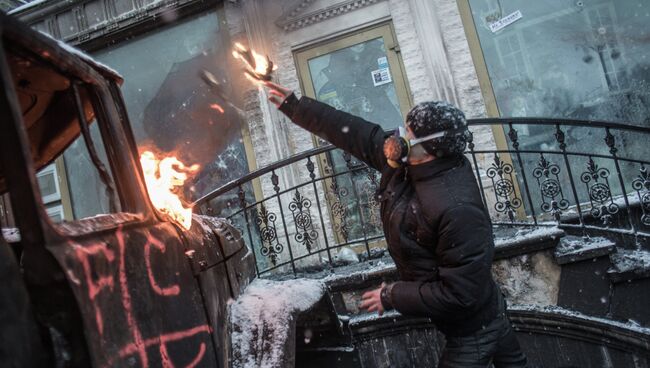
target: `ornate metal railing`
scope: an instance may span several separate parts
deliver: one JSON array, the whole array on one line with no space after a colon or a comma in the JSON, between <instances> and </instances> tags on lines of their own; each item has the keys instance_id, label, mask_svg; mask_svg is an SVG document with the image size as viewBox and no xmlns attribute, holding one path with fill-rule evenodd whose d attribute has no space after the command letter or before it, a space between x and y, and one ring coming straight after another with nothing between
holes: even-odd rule
<instances>
[{"instance_id":1,"label":"ornate metal railing","mask_svg":"<svg viewBox=\"0 0 650 368\"><path fill-rule=\"evenodd\" d=\"M496 137L483 143L470 139L466 153L473 165L483 199L496 225L541 226L559 225L568 232L583 236L605 234L622 247L641 248L650 236L650 175L647 171L650 135L648 128L606 122L528 118L478 119L468 121L473 137ZM343 264L358 258L371 258L381 254L384 247L377 199L374 194L378 186L378 173L349 155L331 146L326 146L307 151L258 170L218 188L198 200L195 207L203 214L229 217L254 249L258 275L269 273L296 273L302 270L316 270L325 266ZM264 191L253 199L251 182L259 180Z\"/></svg>"}]
</instances>

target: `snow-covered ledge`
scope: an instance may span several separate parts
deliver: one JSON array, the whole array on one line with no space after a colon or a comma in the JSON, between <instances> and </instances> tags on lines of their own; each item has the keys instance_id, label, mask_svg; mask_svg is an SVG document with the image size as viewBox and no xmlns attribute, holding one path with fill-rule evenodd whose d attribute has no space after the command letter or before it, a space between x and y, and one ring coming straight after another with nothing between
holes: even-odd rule
<instances>
[{"instance_id":1,"label":"snow-covered ledge","mask_svg":"<svg viewBox=\"0 0 650 368\"><path fill-rule=\"evenodd\" d=\"M232 362L231 367L236 368L254 368L293 367L295 362L296 320L299 314L308 311L316 305L325 294L325 287L323 282L318 280L298 279L283 281L275 281L260 279L256 279L235 302L231 303L229 311L231 331Z\"/></svg>"}]
</instances>

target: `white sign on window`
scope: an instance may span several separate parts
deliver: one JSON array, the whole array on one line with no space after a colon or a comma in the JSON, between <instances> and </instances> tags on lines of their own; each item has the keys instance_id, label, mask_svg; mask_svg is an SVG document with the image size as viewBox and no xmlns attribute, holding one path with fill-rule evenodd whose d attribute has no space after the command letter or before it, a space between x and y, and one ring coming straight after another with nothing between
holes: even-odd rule
<instances>
[{"instance_id":1,"label":"white sign on window","mask_svg":"<svg viewBox=\"0 0 650 368\"><path fill-rule=\"evenodd\" d=\"M489 25L491 31L494 33L510 25L523 17L521 12L522 11L518 10L514 12Z\"/></svg>"},{"instance_id":2,"label":"white sign on window","mask_svg":"<svg viewBox=\"0 0 650 368\"><path fill-rule=\"evenodd\" d=\"M387 68L382 68L375 70L371 72L372 77L374 86L378 86L389 83L393 80L392 79L390 73L389 68L385 67Z\"/></svg>"}]
</instances>

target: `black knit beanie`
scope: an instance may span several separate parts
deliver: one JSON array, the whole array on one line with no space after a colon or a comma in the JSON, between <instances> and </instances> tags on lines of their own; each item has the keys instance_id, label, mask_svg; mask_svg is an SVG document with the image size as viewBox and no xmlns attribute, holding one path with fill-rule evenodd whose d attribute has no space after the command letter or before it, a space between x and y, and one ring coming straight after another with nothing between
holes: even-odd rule
<instances>
[{"instance_id":1,"label":"black knit beanie","mask_svg":"<svg viewBox=\"0 0 650 368\"><path fill-rule=\"evenodd\" d=\"M446 102L441 101L421 102L411 109L406 118L406 124L412 131L416 138L423 137L442 131L449 131L442 137L421 143L426 152L439 158L448 156L459 155L464 152L470 132L467 129L467 124L464 113L456 107Z\"/></svg>"}]
</instances>

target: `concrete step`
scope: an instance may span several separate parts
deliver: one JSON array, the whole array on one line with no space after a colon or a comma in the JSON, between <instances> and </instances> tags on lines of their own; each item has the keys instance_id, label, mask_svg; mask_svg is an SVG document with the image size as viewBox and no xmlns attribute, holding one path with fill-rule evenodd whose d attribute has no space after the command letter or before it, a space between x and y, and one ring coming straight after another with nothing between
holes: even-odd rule
<instances>
[{"instance_id":1,"label":"concrete step","mask_svg":"<svg viewBox=\"0 0 650 368\"><path fill-rule=\"evenodd\" d=\"M603 237L581 237L569 235L561 239L554 253L556 262L561 265L569 263L582 261L607 255L614 252L616 246L615 242Z\"/></svg>"},{"instance_id":2,"label":"concrete step","mask_svg":"<svg viewBox=\"0 0 650 368\"><path fill-rule=\"evenodd\" d=\"M565 237L565 232L561 229L555 226L494 226L495 260L533 252L556 247L561 238Z\"/></svg>"},{"instance_id":3,"label":"concrete step","mask_svg":"<svg viewBox=\"0 0 650 368\"><path fill-rule=\"evenodd\" d=\"M615 252L610 254L610 259L612 266L607 272L611 280L615 283L630 281L637 279L646 278L650 277L650 252L645 250L633 250L619 249Z\"/></svg>"}]
</instances>

